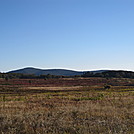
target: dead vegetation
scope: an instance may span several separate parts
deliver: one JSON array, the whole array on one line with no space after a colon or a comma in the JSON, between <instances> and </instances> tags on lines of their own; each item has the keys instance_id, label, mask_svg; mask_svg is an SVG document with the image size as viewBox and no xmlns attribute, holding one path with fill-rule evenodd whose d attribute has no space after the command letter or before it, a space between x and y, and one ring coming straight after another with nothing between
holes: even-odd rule
<instances>
[{"instance_id":1,"label":"dead vegetation","mask_svg":"<svg viewBox=\"0 0 134 134\"><path fill-rule=\"evenodd\" d=\"M98 87L92 86L94 87L79 87L71 89L71 87L62 90L62 87L54 90L41 88L30 88L24 87L20 89L18 87L13 88L1 87L0 92L1 92L0 97L0 134L133 134L134 132L134 88L124 87L118 88L120 87L112 87L107 90L102 90L101 91L102 87Z\"/></svg>"}]
</instances>

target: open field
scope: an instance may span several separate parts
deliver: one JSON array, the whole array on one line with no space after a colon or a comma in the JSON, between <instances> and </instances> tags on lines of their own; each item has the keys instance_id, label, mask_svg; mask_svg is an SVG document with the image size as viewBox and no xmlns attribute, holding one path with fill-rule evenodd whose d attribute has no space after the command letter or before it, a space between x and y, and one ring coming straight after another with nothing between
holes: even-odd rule
<instances>
[{"instance_id":1,"label":"open field","mask_svg":"<svg viewBox=\"0 0 134 134\"><path fill-rule=\"evenodd\" d=\"M133 134L134 132L134 86L133 88L134 80L132 79L108 79L98 78L80 79L51 79L45 80L41 79L29 80L10 80L6 81L3 79L0 80L0 134ZM110 89L105 90L103 86L107 84L112 85Z\"/></svg>"}]
</instances>

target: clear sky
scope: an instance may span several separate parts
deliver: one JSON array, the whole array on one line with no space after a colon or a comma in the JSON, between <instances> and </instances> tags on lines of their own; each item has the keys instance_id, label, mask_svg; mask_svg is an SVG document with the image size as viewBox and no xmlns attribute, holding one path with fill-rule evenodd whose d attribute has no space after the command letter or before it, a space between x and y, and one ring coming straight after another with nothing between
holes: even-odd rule
<instances>
[{"instance_id":1,"label":"clear sky","mask_svg":"<svg viewBox=\"0 0 134 134\"><path fill-rule=\"evenodd\" d=\"M134 0L0 0L0 69L1 72L25 67L37 67L46 69L47 68L64 68L78 70L85 70L108 69L121 69L130 70L134 71L134 4Z\"/></svg>"}]
</instances>

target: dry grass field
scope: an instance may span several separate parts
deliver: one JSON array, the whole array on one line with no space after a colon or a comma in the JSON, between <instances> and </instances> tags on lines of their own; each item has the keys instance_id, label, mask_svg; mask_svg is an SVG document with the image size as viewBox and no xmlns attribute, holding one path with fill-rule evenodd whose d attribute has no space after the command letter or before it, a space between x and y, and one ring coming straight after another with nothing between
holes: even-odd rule
<instances>
[{"instance_id":1,"label":"dry grass field","mask_svg":"<svg viewBox=\"0 0 134 134\"><path fill-rule=\"evenodd\" d=\"M122 85L118 86L112 86L110 89L106 90L103 89L103 84L97 85L95 84L91 86L85 86L75 83L76 86L70 86L68 85L51 87L52 83L48 86L42 85L22 84L12 84L12 81L8 81L1 80L0 89L0 134L133 134L134 132L134 87Z\"/></svg>"}]
</instances>

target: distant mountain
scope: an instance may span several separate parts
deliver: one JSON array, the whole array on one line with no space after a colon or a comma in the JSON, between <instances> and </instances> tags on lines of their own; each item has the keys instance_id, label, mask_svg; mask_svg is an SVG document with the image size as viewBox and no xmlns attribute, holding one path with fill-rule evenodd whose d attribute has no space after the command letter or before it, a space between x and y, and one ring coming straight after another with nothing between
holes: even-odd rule
<instances>
[{"instance_id":1,"label":"distant mountain","mask_svg":"<svg viewBox=\"0 0 134 134\"><path fill-rule=\"evenodd\" d=\"M117 70L104 70L88 71L77 71L62 69L41 69L29 67L21 69L20 69L8 72L6 73L9 73L24 74L28 75L26 74L32 74L36 76L44 75L51 74L49 75L62 76L73 76L78 75L84 77L96 77L111 78L134 78L134 73L133 71ZM12 74L11 74L11 75L15 76Z\"/></svg>"},{"instance_id":2,"label":"distant mountain","mask_svg":"<svg viewBox=\"0 0 134 134\"><path fill-rule=\"evenodd\" d=\"M94 71L84 71L87 72L92 72L93 74L106 72L107 71L111 71L109 70L96 70Z\"/></svg>"},{"instance_id":3,"label":"distant mountain","mask_svg":"<svg viewBox=\"0 0 134 134\"><path fill-rule=\"evenodd\" d=\"M49 74L54 75L59 75L68 76L81 75L86 72L88 71L77 71L62 69L41 69L29 67L21 69L20 69L8 72L9 73L16 73L29 74L33 74L38 76L39 75L45 75ZM94 71L89 71L95 73L99 73L107 71L108 70L98 70Z\"/></svg>"},{"instance_id":4,"label":"distant mountain","mask_svg":"<svg viewBox=\"0 0 134 134\"><path fill-rule=\"evenodd\" d=\"M41 75L45 75L49 74L54 75L60 75L67 76L82 75L83 73L84 72L70 70L62 69L40 69L28 67L29 68L25 68L21 69L8 72L9 73L17 73L28 74Z\"/></svg>"}]
</instances>

